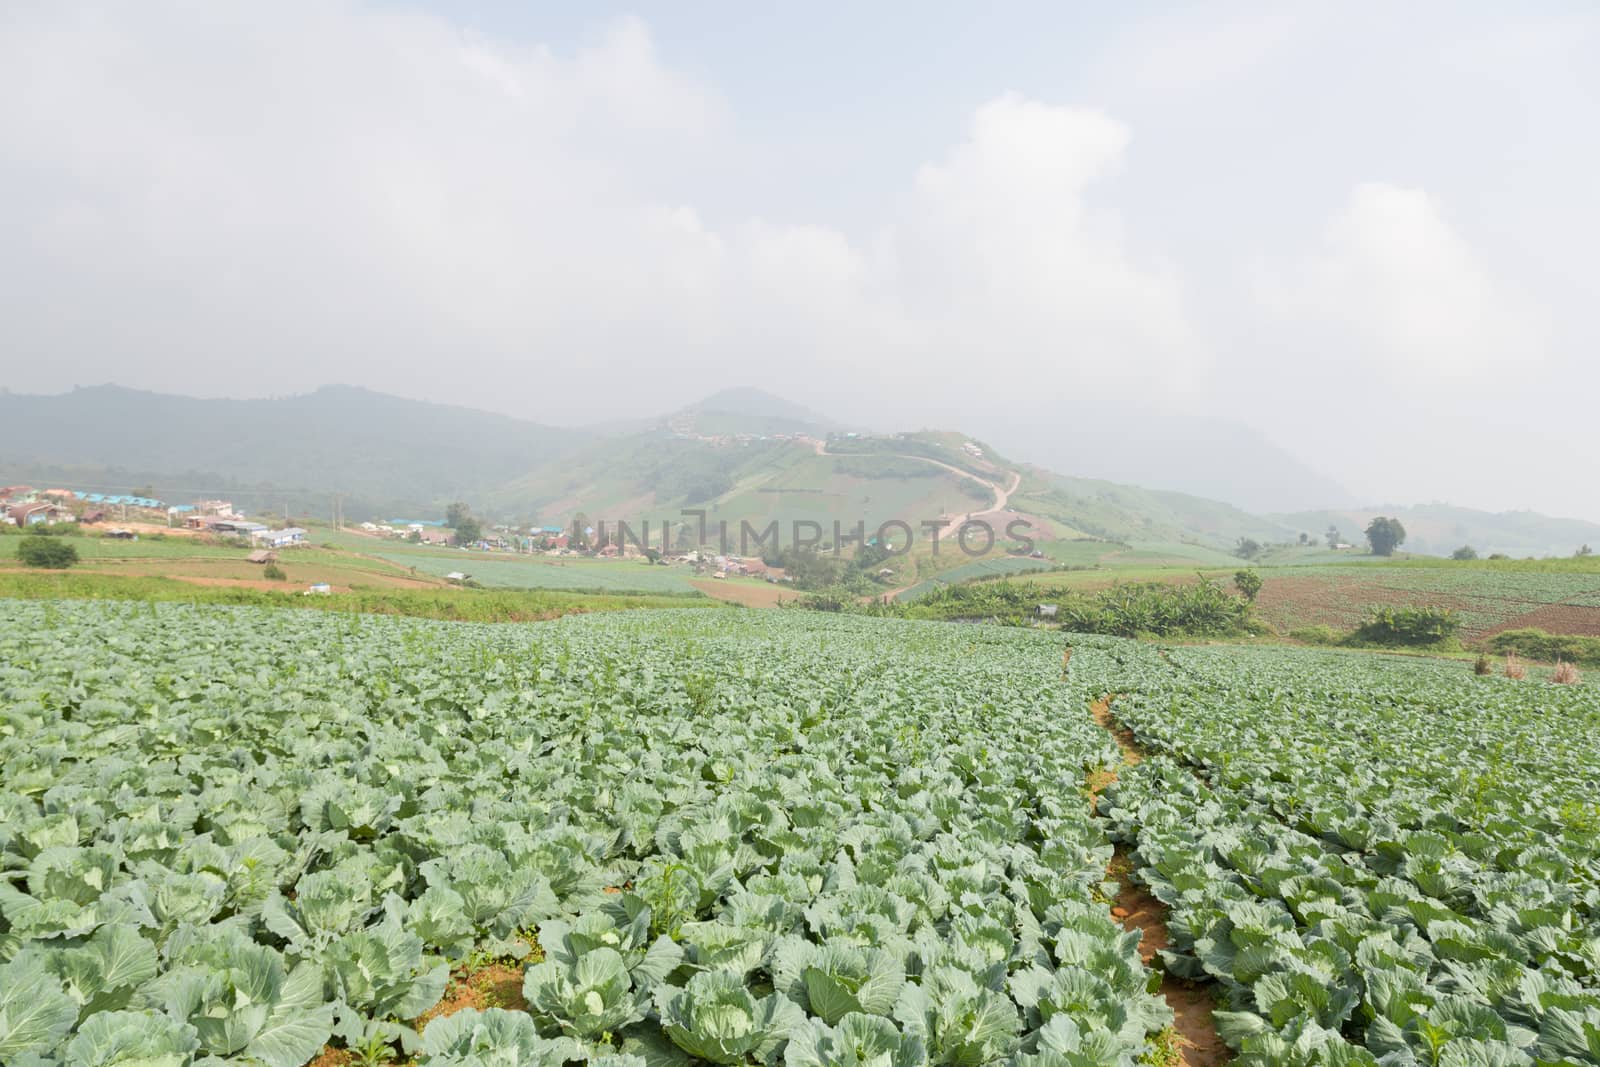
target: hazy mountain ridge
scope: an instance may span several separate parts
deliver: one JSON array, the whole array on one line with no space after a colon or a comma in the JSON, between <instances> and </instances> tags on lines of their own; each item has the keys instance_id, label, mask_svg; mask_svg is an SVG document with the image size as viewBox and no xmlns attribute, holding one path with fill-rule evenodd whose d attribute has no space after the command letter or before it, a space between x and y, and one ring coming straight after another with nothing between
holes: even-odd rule
<instances>
[{"instance_id":1,"label":"hazy mountain ridge","mask_svg":"<svg viewBox=\"0 0 1600 1067\"><path fill-rule=\"evenodd\" d=\"M586 431L558 430L509 416L401 398L353 386L326 386L308 394L266 399L200 399L104 385L53 395L0 394L0 468L16 478L107 478L112 489L129 479L164 484L189 496L212 489L265 499L265 506L326 509L320 495L337 491L349 494L348 514L437 507L440 501L477 494L587 440Z\"/></svg>"},{"instance_id":2,"label":"hazy mountain ridge","mask_svg":"<svg viewBox=\"0 0 1600 1067\"><path fill-rule=\"evenodd\" d=\"M852 427L780 397L750 388L724 390L658 418L593 428L557 429L519 418L386 395L358 387L327 386L308 394L270 399L195 399L107 385L47 396L0 393L0 478L124 491L147 483L179 500L217 492L261 508L325 513L331 493L343 493L349 518L440 512L448 499L466 499L494 516L562 522L582 510L594 518L672 518L685 506L731 521L925 519L986 509L994 496L977 481L895 451L919 452L935 439L953 465L971 468L960 444L970 439L959 433L907 435L902 446L874 437L875 450L826 452L817 442ZM1438 504L1375 510L1345 506L1253 512L1212 496L1109 475L1100 469L1137 470L1154 459L1125 454L1128 436L1083 422L1073 427L1003 428L991 440L1018 461L1000 461L1025 476L1010 506L1044 518L1062 535L1137 541L1192 541L1229 549L1237 539L1294 540L1302 530L1319 539L1331 523L1355 544L1372 514L1398 514L1411 532L1406 548L1441 555L1469 542L1482 553L1569 554L1584 542L1600 547L1600 525L1526 512L1496 514ZM1210 440L1243 441L1254 457L1251 476L1278 469L1303 492L1324 484L1317 476L1219 421ZM1007 443L1007 434L1044 441L1056 461ZM1174 466L1201 462L1174 443Z\"/></svg>"}]
</instances>

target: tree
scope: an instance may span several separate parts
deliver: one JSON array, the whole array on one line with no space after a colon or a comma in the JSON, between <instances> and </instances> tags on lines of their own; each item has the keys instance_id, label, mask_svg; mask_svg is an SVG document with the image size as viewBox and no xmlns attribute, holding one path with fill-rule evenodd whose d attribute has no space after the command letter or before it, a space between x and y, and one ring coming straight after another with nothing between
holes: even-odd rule
<instances>
[{"instance_id":1,"label":"tree","mask_svg":"<svg viewBox=\"0 0 1600 1067\"><path fill-rule=\"evenodd\" d=\"M1342 536L1337 526L1330 525L1327 530L1325 535L1328 548L1333 549L1342 543Z\"/></svg>"},{"instance_id":2,"label":"tree","mask_svg":"<svg viewBox=\"0 0 1600 1067\"><path fill-rule=\"evenodd\" d=\"M1244 559L1253 559L1260 553L1262 547L1259 542L1249 538L1242 537L1238 539L1234 554Z\"/></svg>"},{"instance_id":3,"label":"tree","mask_svg":"<svg viewBox=\"0 0 1600 1067\"><path fill-rule=\"evenodd\" d=\"M471 544L482 538L482 530L480 522L469 515L461 518L454 527L456 543L461 544Z\"/></svg>"},{"instance_id":4,"label":"tree","mask_svg":"<svg viewBox=\"0 0 1600 1067\"><path fill-rule=\"evenodd\" d=\"M1373 555L1384 557L1392 556L1396 548L1406 540L1405 528L1398 519L1378 516L1374 518L1367 527L1365 533Z\"/></svg>"},{"instance_id":5,"label":"tree","mask_svg":"<svg viewBox=\"0 0 1600 1067\"><path fill-rule=\"evenodd\" d=\"M471 508L464 502L456 501L448 505L446 511L446 525L453 529L458 528L463 521L471 518Z\"/></svg>"},{"instance_id":6,"label":"tree","mask_svg":"<svg viewBox=\"0 0 1600 1067\"><path fill-rule=\"evenodd\" d=\"M142 498L149 499L154 498L155 494L155 490L152 486L144 485L131 490L129 495Z\"/></svg>"},{"instance_id":7,"label":"tree","mask_svg":"<svg viewBox=\"0 0 1600 1067\"><path fill-rule=\"evenodd\" d=\"M1463 545L1452 553L1451 559L1459 561L1466 561L1477 560L1479 557L1475 549L1469 545Z\"/></svg>"},{"instance_id":8,"label":"tree","mask_svg":"<svg viewBox=\"0 0 1600 1067\"><path fill-rule=\"evenodd\" d=\"M1593 554L1592 548L1587 544L1582 544L1575 554L1576 557L1587 557Z\"/></svg>"},{"instance_id":9,"label":"tree","mask_svg":"<svg viewBox=\"0 0 1600 1067\"><path fill-rule=\"evenodd\" d=\"M26 566L51 569L65 569L78 561L79 557L74 544L59 538L32 534L23 538L18 546L17 557Z\"/></svg>"},{"instance_id":10,"label":"tree","mask_svg":"<svg viewBox=\"0 0 1600 1067\"><path fill-rule=\"evenodd\" d=\"M1309 544L1311 540L1310 535L1306 532L1302 531L1299 535L1299 544L1303 546Z\"/></svg>"},{"instance_id":11,"label":"tree","mask_svg":"<svg viewBox=\"0 0 1600 1067\"><path fill-rule=\"evenodd\" d=\"M1234 576L1234 584L1247 601L1255 603L1263 584L1263 580L1259 573L1253 570L1239 570Z\"/></svg>"}]
</instances>

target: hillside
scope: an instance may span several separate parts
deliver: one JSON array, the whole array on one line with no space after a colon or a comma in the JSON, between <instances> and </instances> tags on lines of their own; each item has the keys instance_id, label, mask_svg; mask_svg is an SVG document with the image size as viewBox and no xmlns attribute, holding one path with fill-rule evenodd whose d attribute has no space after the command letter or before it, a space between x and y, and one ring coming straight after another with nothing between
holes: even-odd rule
<instances>
[{"instance_id":1,"label":"hillside","mask_svg":"<svg viewBox=\"0 0 1600 1067\"><path fill-rule=\"evenodd\" d=\"M488 505L498 513L565 525L580 511L591 520L681 520L683 508L705 509L708 523L726 520L736 535L742 520L759 527L777 519L787 541L792 521L815 521L829 531L836 520L848 529L860 520L873 528L891 517L913 522L983 510L994 502L994 493L983 482L910 453L904 455L865 449L839 454L832 450L842 439L797 441L792 439L706 440L663 429L598 442L576 455L545 463L488 495ZM930 460L941 454L930 448Z\"/></svg>"},{"instance_id":2,"label":"hillside","mask_svg":"<svg viewBox=\"0 0 1600 1067\"><path fill-rule=\"evenodd\" d=\"M1405 551L1433 555L1447 555L1463 545L1471 545L1479 554L1502 553L1518 558L1530 556L1569 556L1585 543L1600 551L1600 524L1578 519L1552 517L1526 511L1496 513L1438 503L1404 507L1360 508L1309 511L1270 516L1281 524L1320 538L1330 525L1339 528L1349 542L1363 544L1362 532L1373 517L1380 515L1398 517L1407 529Z\"/></svg>"},{"instance_id":3,"label":"hillside","mask_svg":"<svg viewBox=\"0 0 1600 1067\"><path fill-rule=\"evenodd\" d=\"M1231 549L1241 537L1263 542L1285 540L1295 535L1277 522L1249 514L1229 504L1177 492L1145 489L1102 480L1059 475L1040 468L1029 468L1022 486L1012 501L1019 510L1042 516L1057 525L1058 537L1082 536L1124 542L1179 542Z\"/></svg>"},{"instance_id":4,"label":"hillside","mask_svg":"<svg viewBox=\"0 0 1600 1067\"><path fill-rule=\"evenodd\" d=\"M150 484L162 495L180 500L218 492L253 506L325 513L331 491L349 493L344 510L353 517L436 508L441 501L478 494L580 444L588 435L469 409L404 399L350 386L325 386L310 394L267 399L198 399L104 385L48 396L0 394L0 468L8 478L128 491L133 485Z\"/></svg>"}]
</instances>

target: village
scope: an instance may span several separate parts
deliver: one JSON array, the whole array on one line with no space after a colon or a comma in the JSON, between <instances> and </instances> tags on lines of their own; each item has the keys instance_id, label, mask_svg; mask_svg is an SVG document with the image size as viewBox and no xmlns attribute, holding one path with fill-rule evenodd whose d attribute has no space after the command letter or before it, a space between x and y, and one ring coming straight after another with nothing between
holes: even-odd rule
<instances>
[{"instance_id":1,"label":"village","mask_svg":"<svg viewBox=\"0 0 1600 1067\"><path fill-rule=\"evenodd\" d=\"M142 494L110 494L65 488L38 489L27 485L0 486L0 518L4 525L27 529L68 525L92 530L105 538L131 540L166 533L213 536L250 546L249 562L264 564L276 562L278 551L311 545L308 529L286 523L277 527L251 518L231 501L213 498L176 505ZM343 532L414 545L473 552L614 560L690 567L699 575L716 578L753 577L777 583L791 580L778 568L771 567L759 557L717 553L691 548L668 554L601 530L545 525L516 526L503 524L477 529L476 535L465 541L444 520L397 518L382 522L365 521L337 527ZM445 577L454 582L471 582L471 574L455 570Z\"/></svg>"},{"instance_id":2,"label":"village","mask_svg":"<svg viewBox=\"0 0 1600 1067\"><path fill-rule=\"evenodd\" d=\"M115 495L60 488L38 490L26 485L0 486L0 511L8 524L23 528L64 523L106 527L106 536L137 535L115 523L146 526L155 524L242 538L270 549L288 548L306 543L307 530L293 526L275 527L248 519L226 500L207 500L185 505L170 505L148 496L128 494Z\"/></svg>"}]
</instances>

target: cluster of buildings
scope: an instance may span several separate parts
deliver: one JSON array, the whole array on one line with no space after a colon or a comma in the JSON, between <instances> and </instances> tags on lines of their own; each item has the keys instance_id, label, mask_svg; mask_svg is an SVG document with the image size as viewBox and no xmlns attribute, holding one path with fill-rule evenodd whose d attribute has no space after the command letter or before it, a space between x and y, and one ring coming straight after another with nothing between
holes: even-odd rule
<instances>
[{"instance_id":1,"label":"cluster of buildings","mask_svg":"<svg viewBox=\"0 0 1600 1067\"><path fill-rule=\"evenodd\" d=\"M164 502L143 496L93 493L62 488L40 489L25 485L0 486L0 516L6 523L18 526L30 526L69 522L92 524L111 518L120 518L124 520L154 517L156 521L165 521L166 515Z\"/></svg>"},{"instance_id":2,"label":"cluster of buildings","mask_svg":"<svg viewBox=\"0 0 1600 1067\"><path fill-rule=\"evenodd\" d=\"M403 540L410 540L422 543L444 545L452 542L452 534L442 521L432 520L391 519L386 522L376 522L365 521L358 524L360 529L369 534Z\"/></svg>"},{"instance_id":3,"label":"cluster of buildings","mask_svg":"<svg viewBox=\"0 0 1600 1067\"><path fill-rule=\"evenodd\" d=\"M222 500L209 500L169 510L175 513L184 512L183 525L187 528L221 536L246 538L254 544L273 549L296 547L306 544L307 532L302 528L290 526L276 528L247 519L235 510L231 502Z\"/></svg>"},{"instance_id":4,"label":"cluster of buildings","mask_svg":"<svg viewBox=\"0 0 1600 1067\"><path fill-rule=\"evenodd\" d=\"M62 488L40 489L25 485L0 486L0 516L6 523L18 526L34 526L65 522L96 523L111 517L138 518L147 513L164 515L162 502L141 496L89 493Z\"/></svg>"},{"instance_id":5,"label":"cluster of buildings","mask_svg":"<svg viewBox=\"0 0 1600 1067\"><path fill-rule=\"evenodd\" d=\"M106 494L61 488L39 489L24 485L0 486L0 520L22 527L69 522L91 525L107 521L142 522L172 526L180 520L183 527L226 536L242 537L273 549L305 544L306 530L296 527L275 528L245 519L228 500L207 500L172 506L158 499L130 494ZM114 536L127 531L111 531Z\"/></svg>"}]
</instances>

